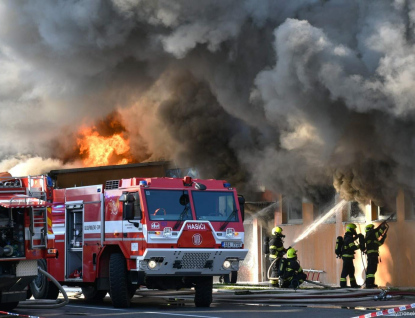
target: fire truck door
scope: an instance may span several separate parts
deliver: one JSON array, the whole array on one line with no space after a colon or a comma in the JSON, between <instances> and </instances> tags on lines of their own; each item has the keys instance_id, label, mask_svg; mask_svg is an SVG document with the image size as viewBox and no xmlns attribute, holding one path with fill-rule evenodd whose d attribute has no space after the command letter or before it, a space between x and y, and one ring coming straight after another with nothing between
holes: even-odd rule
<instances>
[{"instance_id":1,"label":"fire truck door","mask_svg":"<svg viewBox=\"0 0 415 318\"><path fill-rule=\"evenodd\" d=\"M141 220L142 218L142 211L140 205L140 200L138 192L130 192L127 196L123 206L123 218L122 225L123 241L130 241L131 243L130 247L132 251L138 251L138 242L143 239L143 232ZM124 245L128 245L130 243L124 243Z\"/></svg>"},{"instance_id":2,"label":"fire truck door","mask_svg":"<svg viewBox=\"0 0 415 318\"><path fill-rule=\"evenodd\" d=\"M131 221L130 222L127 220L123 220L123 240L131 249L131 251L138 251L140 241L144 240L143 239L143 233L141 221L137 220ZM130 244L131 241L131 246Z\"/></svg>"},{"instance_id":3,"label":"fire truck door","mask_svg":"<svg viewBox=\"0 0 415 318\"><path fill-rule=\"evenodd\" d=\"M101 221L104 219L103 205L104 203L103 195L98 193L93 197L94 201L86 202L84 204L83 241L83 263L82 273L84 282L94 282L97 274L97 258L102 248L105 222Z\"/></svg>"}]
</instances>

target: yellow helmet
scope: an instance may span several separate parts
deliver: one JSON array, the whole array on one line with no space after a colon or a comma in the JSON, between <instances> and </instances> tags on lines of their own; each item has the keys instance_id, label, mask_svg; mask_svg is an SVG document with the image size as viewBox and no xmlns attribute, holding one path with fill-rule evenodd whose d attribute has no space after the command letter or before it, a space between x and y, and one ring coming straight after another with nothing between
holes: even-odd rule
<instances>
[{"instance_id":1,"label":"yellow helmet","mask_svg":"<svg viewBox=\"0 0 415 318\"><path fill-rule=\"evenodd\" d=\"M294 258L298 255L296 253L297 251L293 248L289 248L287 252L287 258Z\"/></svg>"},{"instance_id":2,"label":"yellow helmet","mask_svg":"<svg viewBox=\"0 0 415 318\"><path fill-rule=\"evenodd\" d=\"M367 232L373 229L374 229L374 225L372 224L368 224L365 228L365 232Z\"/></svg>"},{"instance_id":3,"label":"yellow helmet","mask_svg":"<svg viewBox=\"0 0 415 318\"><path fill-rule=\"evenodd\" d=\"M272 235L281 234L282 232L282 228L280 227L274 227L272 230Z\"/></svg>"},{"instance_id":4,"label":"yellow helmet","mask_svg":"<svg viewBox=\"0 0 415 318\"><path fill-rule=\"evenodd\" d=\"M347 224L346 228L346 232L355 232L357 227L356 226L354 223L351 223Z\"/></svg>"}]
</instances>

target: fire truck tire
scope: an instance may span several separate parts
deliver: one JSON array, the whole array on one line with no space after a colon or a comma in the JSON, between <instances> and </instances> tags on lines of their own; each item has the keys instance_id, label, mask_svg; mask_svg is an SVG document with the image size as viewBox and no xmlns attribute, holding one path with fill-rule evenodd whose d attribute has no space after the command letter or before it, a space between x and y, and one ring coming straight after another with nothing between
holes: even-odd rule
<instances>
[{"instance_id":1,"label":"fire truck tire","mask_svg":"<svg viewBox=\"0 0 415 318\"><path fill-rule=\"evenodd\" d=\"M51 299L56 300L59 294L59 290L57 286L53 282L49 281L45 275L39 273L37 277L30 283L30 290L33 295L34 299ZM46 262L43 258L38 261L38 266L43 270L47 271L47 267Z\"/></svg>"},{"instance_id":2,"label":"fire truck tire","mask_svg":"<svg viewBox=\"0 0 415 318\"><path fill-rule=\"evenodd\" d=\"M19 302L9 302L7 303L1 303L0 306L0 311L5 311L7 312L16 308L17 307Z\"/></svg>"},{"instance_id":3,"label":"fire truck tire","mask_svg":"<svg viewBox=\"0 0 415 318\"><path fill-rule=\"evenodd\" d=\"M126 265L126 261L124 255L120 253L114 253L110 255L109 269L110 293L111 299L114 307L119 308L126 308L130 306L131 300L134 294L132 291L133 290L132 285L128 278L128 273Z\"/></svg>"},{"instance_id":4,"label":"fire truck tire","mask_svg":"<svg viewBox=\"0 0 415 318\"><path fill-rule=\"evenodd\" d=\"M210 307L212 300L213 279L212 275L208 277L199 277L196 282L195 289L195 295L194 300L196 308L197 307Z\"/></svg>"},{"instance_id":5,"label":"fire truck tire","mask_svg":"<svg viewBox=\"0 0 415 318\"><path fill-rule=\"evenodd\" d=\"M96 286L83 286L85 287L81 287L85 300L89 302L98 302L102 301L105 296L106 296L107 292L106 290L98 290L97 291Z\"/></svg>"},{"instance_id":6,"label":"fire truck tire","mask_svg":"<svg viewBox=\"0 0 415 318\"><path fill-rule=\"evenodd\" d=\"M232 271L231 273L223 276L224 282L225 283L229 284L230 283L235 284L237 283L237 279L238 273L237 271Z\"/></svg>"}]
</instances>

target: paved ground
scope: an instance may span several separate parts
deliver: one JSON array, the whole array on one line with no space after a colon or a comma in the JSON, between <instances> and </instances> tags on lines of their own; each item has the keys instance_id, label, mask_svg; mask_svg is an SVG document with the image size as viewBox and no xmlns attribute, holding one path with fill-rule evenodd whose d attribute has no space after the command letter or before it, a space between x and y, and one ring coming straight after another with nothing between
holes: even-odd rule
<instances>
[{"instance_id":1,"label":"paved ground","mask_svg":"<svg viewBox=\"0 0 415 318\"><path fill-rule=\"evenodd\" d=\"M214 295L214 302L210 308L196 308L193 303L192 291L167 292L149 291L139 291L133 300L131 308L125 309L112 308L111 299L107 296L102 303L96 304L86 303L82 296L77 293L78 289L68 289L68 294L70 298L70 303L64 307L56 309L31 309L19 307L12 312L19 314L46 317L72 318L76 316L97 317L118 317L122 318L137 317L184 317L207 318L249 318L261 315L261 318L290 317L353 317L388 308L415 303L415 298L408 297L383 301L374 301L371 297L363 301L346 301L346 296L343 300L335 299L318 300L311 303L307 303L310 299L301 300L295 299L302 292L287 291L279 295L293 298L291 303L277 303L276 295L265 295L261 291L257 294L234 295L235 291L217 291ZM415 315L414 309L396 314L398 315Z\"/></svg>"}]
</instances>

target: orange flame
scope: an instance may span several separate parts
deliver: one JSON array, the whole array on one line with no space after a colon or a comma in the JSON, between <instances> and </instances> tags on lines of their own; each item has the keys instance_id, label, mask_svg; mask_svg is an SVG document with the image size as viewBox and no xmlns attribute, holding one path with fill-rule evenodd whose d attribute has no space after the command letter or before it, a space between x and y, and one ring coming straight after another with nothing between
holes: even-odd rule
<instances>
[{"instance_id":1,"label":"orange flame","mask_svg":"<svg viewBox=\"0 0 415 318\"><path fill-rule=\"evenodd\" d=\"M85 166L102 166L115 164L116 165L131 163L130 149L129 140L123 138L122 133L116 133L110 136L102 136L93 128L85 128L80 131L80 137L77 138L77 143L79 148L79 152L83 157L83 162Z\"/></svg>"}]
</instances>

